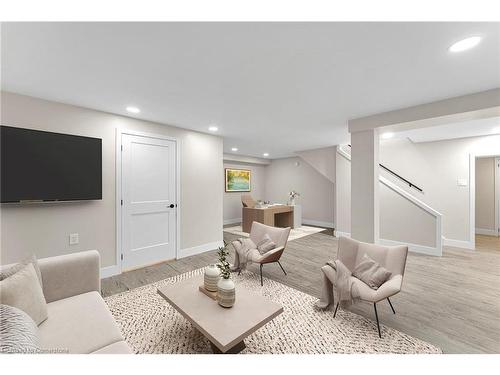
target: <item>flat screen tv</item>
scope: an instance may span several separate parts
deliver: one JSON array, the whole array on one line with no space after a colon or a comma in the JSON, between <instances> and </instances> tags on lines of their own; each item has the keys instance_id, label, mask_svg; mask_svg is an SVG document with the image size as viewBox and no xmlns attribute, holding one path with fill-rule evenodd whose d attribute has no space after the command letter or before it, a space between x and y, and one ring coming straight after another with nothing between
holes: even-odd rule
<instances>
[{"instance_id":1,"label":"flat screen tv","mask_svg":"<svg viewBox=\"0 0 500 375\"><path fill-rule=\"evenodd\" d=\"M48 132L5 126L0 126L0 194L2 203L30 201L59 201L92 200L102 199L102 139Z\"/></svg>"}]
</instances>

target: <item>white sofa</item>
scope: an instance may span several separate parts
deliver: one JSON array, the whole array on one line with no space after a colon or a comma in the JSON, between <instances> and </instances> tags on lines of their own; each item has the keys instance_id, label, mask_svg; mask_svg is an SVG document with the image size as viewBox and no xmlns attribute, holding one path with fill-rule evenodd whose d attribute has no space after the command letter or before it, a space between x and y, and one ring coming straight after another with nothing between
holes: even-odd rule
<instances>
[{"instance_id":1,"label":"white sofa","mask_svg":"<svg viewBox=\"0 0 500 375\"><path fill-rule=\"evenodd\" d=\"M47 302L48 318L38 326L41 348L56 353L60 352L64 353L129 354L133 352L125 341L112 315L100 294L100 256L96 250L46 258L38 260L42 278L44 296Z\"/></svg>"}]
</instances>

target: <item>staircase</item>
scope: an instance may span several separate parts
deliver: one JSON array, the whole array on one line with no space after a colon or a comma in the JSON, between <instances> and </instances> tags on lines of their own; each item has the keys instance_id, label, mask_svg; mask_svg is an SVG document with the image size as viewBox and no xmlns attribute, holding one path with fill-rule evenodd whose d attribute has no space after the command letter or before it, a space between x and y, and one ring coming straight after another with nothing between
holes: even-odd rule
<instances>
[{"instance_id":1,"label":"staircase","mask_svg":"<svg viewBox=\"0 0 500 375\"><path fill-rule=\"evenodd\" d=\"M380 238L378 243L388 245L407 244L411 251L432 255L441 256L443 243L442 230L442 214L426 204L385 177L379 175L380 189ZM391 176L422 193L422 189L381 164L381 168L389 172ZM345 146L338 146L337 153L350 162L351 158L349 148ZM343 235L349 235L350 231L350 224L344 223L348 228L336 228ZM344 188L343 196L338 196L337 199L350 199Z\"/></svg>"}]
</instances>

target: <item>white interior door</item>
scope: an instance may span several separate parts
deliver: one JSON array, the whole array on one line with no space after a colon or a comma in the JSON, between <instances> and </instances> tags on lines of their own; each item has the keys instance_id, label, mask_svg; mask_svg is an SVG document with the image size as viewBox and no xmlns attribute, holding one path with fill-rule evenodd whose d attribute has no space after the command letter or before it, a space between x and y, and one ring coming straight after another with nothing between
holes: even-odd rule
<instances>
[{"instance_id":1,"label":"white interior door","mask_svg":"<svg viewBox=\"0 0 500 375\"><path fill-rule=\"evenodd\" d=\"M177 213L176 194L176 142L158 138L134 135L122 134L122 269L125 270L139 267L158 262L176 258L176 217Z\"/></svg>"}]
</instances>

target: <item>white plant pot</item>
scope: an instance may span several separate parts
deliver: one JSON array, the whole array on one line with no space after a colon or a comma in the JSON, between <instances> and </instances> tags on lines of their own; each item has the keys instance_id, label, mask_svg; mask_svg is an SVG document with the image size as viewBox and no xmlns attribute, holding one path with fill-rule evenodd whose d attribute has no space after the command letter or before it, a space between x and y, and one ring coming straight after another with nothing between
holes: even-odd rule
<instances>
[{"instance_id":1,"label":"white plant pot","mask_svg":"<svg viewBox=\"0 0 500 375\"><path fill-rule=\"evenodd\" d=\"M229 279L220 278L217 285L217 300L219 304L224 307L232 307L235 302L235 285L233 281Z\"/></svg>"},{"instance_id":2,"label":"white plant pot","mask_svg":"<svg viewBox=\"0 0 500 375\"><path fill-rule=\"evenodd\" d=\"M208 266L205 270L204 275L204 286L207 291L216 292L217 290L217 285L219 281L220 277L220 272L216 265L213 264Z\"/></svg>"}]
</instances>

